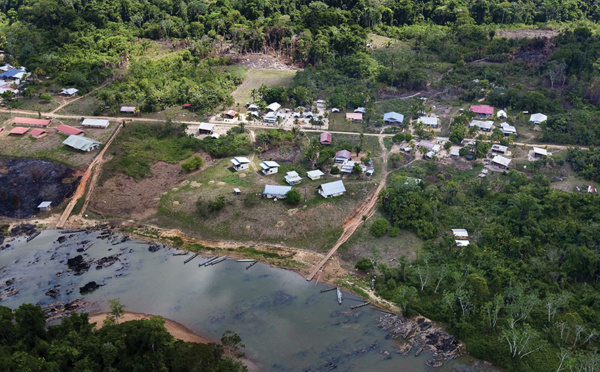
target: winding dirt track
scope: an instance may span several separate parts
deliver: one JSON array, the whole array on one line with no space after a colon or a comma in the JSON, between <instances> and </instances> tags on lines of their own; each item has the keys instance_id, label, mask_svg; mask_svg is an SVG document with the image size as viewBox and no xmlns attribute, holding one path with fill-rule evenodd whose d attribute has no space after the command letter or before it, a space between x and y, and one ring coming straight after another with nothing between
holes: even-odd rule
<instances>
[{"instance_id":1,"label":"winding dirt track","mask_svg":"<svg viewBox=\"0 0 600 372\"><path fill-rule=\"evenodd\" d=\"M384 136L379 136L379 143L382 150L382 158L383 160L381 181L376 190L360 205L355 209L345 221L343 225L343 231L341 236L323 259L312 269L306 279L310 282L327 262L336 252L338 248L348 240L362 223L364 223L363 216L370 218L375 212L377 204L378 196L381 191L385 186L388 173L387 168L387 162L388 152L384 144Z\"/></svg>"}]
</instances>

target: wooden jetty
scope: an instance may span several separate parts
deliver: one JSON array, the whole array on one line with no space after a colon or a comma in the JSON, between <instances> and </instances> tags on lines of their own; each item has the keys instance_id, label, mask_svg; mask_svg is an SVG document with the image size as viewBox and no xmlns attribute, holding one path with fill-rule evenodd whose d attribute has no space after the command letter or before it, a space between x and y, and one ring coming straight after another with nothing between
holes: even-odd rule
<instances>
[{"instance_id":1,"label":"wooden jetty","mask_svg":"<svg viewBox=\"0 0 600 372\"><path fill-rule=\"evenodd\" d=\"M220 256L216 255L215 255L201 262L198 266L200 267L205 266L212 261L218 258Z\"/></svg>"},{"instance_id":2,"label":"wooden jetty","mask_svg":"<svg viewBox=\"0 0 600 372\"><path fill-rule=\"evenodd\" d=\"M27 238L26 241L29 242L41 234L41 231L36 231L36 232Z\"/></svg>"},{"instance_id":3,"label":"wooden jetty","mask_svg":"<svg viewBox=\"0 0 600 372\"><path fill-rule=\"evenodd\" d=\"M355 305L351 306L351 309L357 309L365 306L370 305L370 302L366 302L358 305Z\"/></svg>"},{"instance_id":4,"label":"wooden jetty","mask_svg":"<svg viewBox=\"0 0 600 372\"><path fill-rule=\"evenodd\" d=\"M255 259L238 259L237 262L254 262L258 260Z\"/></svg>"},{"instance_id":5,"label":"wooden jetty","mask_svg":"<svg viewBox=\"0 0 600 372\"><path fill-rule=\"evenodd\" d=\"M83 251L87 251L91 246L95 244L93 241L92 243L91 243L84 248Z\"/></svg>"},{"instance_id":6,"label":"wooden jetty","mask_svg":"<svg viewBox=\"0 0 600 372\"><path fill-rule=\"evenodd\" d=\"M199 252L194 253L191 257L190 257L186 259L183 263L186 264L195 258L199 255Z\"/></svg>"},{"instance_id":7,"label":"wooden jetty","mask_svg":"<svg viewBox=\"0 0 600 372\"><path fill-rule=\"evenodd\" d=\"M332 291L338 289L334 287L334 288L320 290L320 294L321 293Z\"/></svg>"},{"instance_id":8,"label":"wooden jetty","mask_svg":"<svg viewBox=\"0 0 600 372\"><path fill-rule=\"evenodd\" d=\"M246 269L247 270L258 263L259 262L257 259L256 261L247 266Z\"/></svg>"},{"instance_id":9,"label":"wooden jetty","mask_svg":"<svg viewBox=\"0 0 600 372\"><path fill-rule=\"evenodd\" d=\"M224 261L224 259L225 261L227 256L222 256L214 260L207 264L208 265L214 265Z\"/></svg>"}]
</instances>

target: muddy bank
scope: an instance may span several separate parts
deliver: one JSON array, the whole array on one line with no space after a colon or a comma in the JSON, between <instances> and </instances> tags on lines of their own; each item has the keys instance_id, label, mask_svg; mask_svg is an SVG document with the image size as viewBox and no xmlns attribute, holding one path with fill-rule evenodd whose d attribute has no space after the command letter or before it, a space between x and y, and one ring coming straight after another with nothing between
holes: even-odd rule
<instances>
[{"instance_id":1,"label":"muddy bank","mask_svg":"<svg viewBox=\"0 0 600 372\"><path fill-rule=\"evenodd\" d=\"M73 170L65 165L43 160L31 159L0 159L0 215L12 218L30 218L38 212L37 206L43 201L51 201L53 206L58 206L64 199L72 194L79 181L79 177L75 176Z\"/></svg>"}]
</instances>

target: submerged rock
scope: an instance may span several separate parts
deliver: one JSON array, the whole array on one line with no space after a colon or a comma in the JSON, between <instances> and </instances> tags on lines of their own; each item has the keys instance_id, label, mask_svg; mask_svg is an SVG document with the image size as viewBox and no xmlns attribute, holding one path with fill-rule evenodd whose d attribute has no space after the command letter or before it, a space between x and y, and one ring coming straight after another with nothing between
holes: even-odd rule
<instances>
[{"instance_id":1,"label":"submerged rock","mask_svg":"<svg viewBox=\"0 0 600 372\"><path fill-rule=\"evenodd\" d=\"M101 285L98 284L94 281L90 281L92 282L89 282L84 286L79 289L80 294L84 295L88 293L92 292L100 287Z\"/></svg>"},{"instance_id":2,"label":"submerged rock","mask_svg":"<svg viewBox=\"0 0 600 372\"><path fill-rule=\"evenodd\" d=\"M161 246L160 244L152 243L150 243L148 249L151 252L158 252L156 251L160 250Z\"/></svg>"},{"instance_id":3,"label":"submerged rock","mask_svg":"<svg viewBox=\"0 0 600 372\"><path fill-rule=\"evenodd\" d=\"M89 270L90 264L84 260L82 255L78 255L78 256L71 258L67 260L67 265L69 269L73 271L74 275L81 275Z\"/></svg>"}]
</instances>

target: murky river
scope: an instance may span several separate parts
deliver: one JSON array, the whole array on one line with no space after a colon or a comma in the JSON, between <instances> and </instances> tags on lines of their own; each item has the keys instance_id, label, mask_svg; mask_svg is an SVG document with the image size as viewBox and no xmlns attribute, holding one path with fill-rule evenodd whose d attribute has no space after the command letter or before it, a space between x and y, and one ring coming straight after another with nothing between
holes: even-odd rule
<instances>
[{"instance_id":1,"label":"murky river","mask_svg":"<svg viewBox=\"0 0 600 372\"><path fill-rule=\"evenodd\" d=\"M432 357L424 351L419 357L396 354L399 341L386 337L388 333L377 328L376 319L382 315L380 311L366 307L349 311L350 306L363 302L359 297L345 292L342 306L337 304L335 291L320 293L321 289L331 288L325 284L315 285L293 272L258 264L246 271L247 264L229 260L213 266L199 268L200 256L184 266L185 256L173 256L173 250L165 249L150 253L148 243L135 241L120 242L120 238L98 239L98 233L62 235L55 231L45 231L28 244L23 237L11 242L11 246L0 252L0 284L14 277L19 293L11 297L3 298L0 305L16 308L23 303L45 304L83 297L94 304L87 310L107 310L108 299L119 298L129 311L160 315L183 324L195 332L210 339L219 340L224 331L231 330L242 336L246 354L260 365L261 370L276 371L329 370L335 366L341 371L433 371L423 363ZM118 260L112 265L98 269L95 261L87 271L77 276L67 270L67 260L80 254L88 261L118 254ZM444 364L438 371L482 371L491 369L470 367L470 357ZM80 295L79 288L92 280L103 286L87 295ZM53 288L59 293L55 299L44 293ZM59 236L68 237L64 243L56 242ZM92 244L86 252L76 252Z\"/></svg>"}]
</instances>

